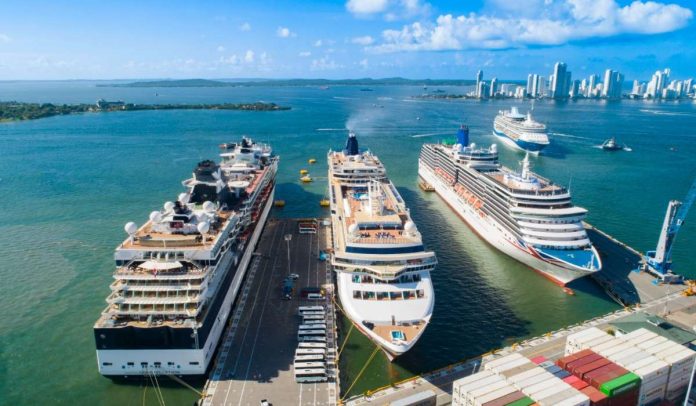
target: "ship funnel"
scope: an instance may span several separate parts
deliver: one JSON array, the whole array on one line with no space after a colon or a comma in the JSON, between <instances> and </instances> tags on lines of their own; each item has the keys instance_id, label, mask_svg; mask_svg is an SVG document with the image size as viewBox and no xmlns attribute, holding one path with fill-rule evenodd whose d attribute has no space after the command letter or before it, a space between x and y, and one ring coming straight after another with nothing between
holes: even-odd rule
<instances>
[{"instance_id":1,"label":"ship funnel","mask_svg":"<svg viewBox=\"0 0 696 406\"><path fill-rule=\"evenodd\" d=\"M457 143L465 147L468 145L469 141L469 131L468 126L464 125L462 125L458 131L457 134Z\"/></svg>"},{"instance_id":2,"label":"ship funnel","mask_svg":"<svg viewBox=\"0 0 696 406\"><path fill-rule=\"evenodd\" d=\"M346 145L345 151L344 151L346 155L350 156L354 156L359 155L359 151L357 139L354 132L350 132L349 135Z\"/></svg>"}]
</instances>

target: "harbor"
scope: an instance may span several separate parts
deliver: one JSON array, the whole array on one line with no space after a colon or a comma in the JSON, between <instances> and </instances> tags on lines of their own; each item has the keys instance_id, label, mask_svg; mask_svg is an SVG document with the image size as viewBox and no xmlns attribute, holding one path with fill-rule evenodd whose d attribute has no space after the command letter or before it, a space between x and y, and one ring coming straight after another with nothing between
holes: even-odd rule
<instances>
[{"instance_id":1,"label":"harbor","mask_svg":"<svg viewBox=\"0 0 696 406\"><path fill-rule=\"evenodd\" d=\"M273 404L322 405L335 405L338 397L337 369L335 365L336 342L334 308L331 299L333 294L330 271L326 261L320 258L320 253L327 249L329 242L328 227L316 220L280 219L271 219L267 222L227 328L220 343L216 360L204 389L200 405L258 405L263 399ZM296 336L301 319L298 315L298 307L314 305L326 306L326 368L329 382L301 384L295 382L293 362L298 341ZM285 279L291 274L297 274L292 299L285 301L283 290ZM302 297L303 290L318 288L323 289L325 299L309 301ZM311 225L301 229L301 224Z\"/></svg>"}]
</instances>

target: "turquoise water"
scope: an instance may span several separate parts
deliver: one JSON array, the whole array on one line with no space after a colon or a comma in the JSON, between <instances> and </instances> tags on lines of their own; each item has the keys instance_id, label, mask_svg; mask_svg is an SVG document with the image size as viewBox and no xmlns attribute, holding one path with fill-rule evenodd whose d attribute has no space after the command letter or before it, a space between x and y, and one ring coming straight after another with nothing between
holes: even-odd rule
<instances>
[{"instance_id":1,"label":"turquoise water","mask_svg":"<svg viewBox=\"0 0 696 406\"><path fill-rule=\"evenodd\" d=\"M151 111L76 115L0 125L0 309L0 403L132 404L157 403L151 387L145 394L141 385L117 385L97 374L91 327L104 306L113 267L113 249L125 236L122 226L128 221L144 222L148 213L176 195L197 161L217 154L217 145L245 134L272 143L281 159L277 196L288 204L274 214L281 217L316 216L325 213L318 204L326 189L325 154L330 147L342 148L346 125L356 130L361 144L380 156L409 206L429 248L436 251L441 265L433 275L437 299L433 321L417 346L391 369L378 362L355 389L375 387L390 376L421 372L617 308L591 281L579 281L571 297L527 268L502 255L476 237L436 195L423 193L417 186L417 158L421 144L452 137L462 121L471 125L472 141L482 144L494 142L490 126L497 111L517 103L510 101L442 101L409 99L423 91L417 87L376 87L374 92L360 92L358 87L215 88L159 89L97 88L90 82L0 82L2 100L76 103L120 99L130 102L244 102L260 100L292 106L292 110L281 112L187 111ZM575 202L590 210L588 221L642 251L655 245L668 199L682 199L696 173L696 105L690 103L594 102L536 103L536 117L550 125L552 142L545 156L532 159L535 171L571 187ZM675 270L696 278L696 263L691 256L696 246L696 221L685 223L674 250ZM167 404L191 404L198 396L176 385L162 389ZM612 135L631 146L634 152L607 153L593 147ZM523 155L501 146L501 160L512 167ZM316 182L305 186L299 182L299 169L309 169ZM364 357L365 348L350 348L346 356ZM319 160L314 166L306 162L311 156Z\"/></svg>"}]
</instances>

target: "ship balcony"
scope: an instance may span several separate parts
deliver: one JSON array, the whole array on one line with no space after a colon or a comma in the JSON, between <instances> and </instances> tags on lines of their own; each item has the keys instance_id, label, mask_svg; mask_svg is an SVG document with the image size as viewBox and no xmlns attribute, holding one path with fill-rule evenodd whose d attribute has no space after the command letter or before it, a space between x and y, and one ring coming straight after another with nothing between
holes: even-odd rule
<instances>
[{"instance_id":1,"label":"ship balcony","mask_svg":"<svg viewBox=\"0 0 696 406\"><path fill-rule=\"evenodd\" d=\"M194 304L198 303L204 296L198 293L185 295L161 295L157 294L143 295L124 295L119 292L113 292L106 299L107 303L117 305L161 305Z\"/></svg>"},{"instance_id":2,"label":"ship balcony","mask_svg":"<svg viewBox=\"0 0 696 406\"><path fill-rule=\"evenodd\" d=\"M585 239L587 238L587 234L584 229L575 231L548 231L532 230L523 228L519 231L521 231L525 237L537 238L544 239L550 239L551 241L562 240L570 240Z\"/></svg>"},{"instance_id":3,"label":"ship balcony","mask_svg":"<svg viewBox=\"0 0 696 406\"><path fill-rule=\"evenodd\" d=\"M209 271L210 267L197 268L189 264L180 264L180 262L178 267L169 269L146 269L140 266L130 265L117 268L113 275L115 279L131 280L136 281L167 280L186 280L201 279L205 277Z\"/></svg>"},{"instance_id":4,"label":"ship balcony","mask_svg":"<svg viewBox=\"0 0 696 406\"><path fill-rule=\"evenodd\" d=\"M576 239L568 240L551 240L531 237L529 236L523 236L523 240L529 244L536 246L547 247L555 249L578 249L589 246L591 243L585 234L585 237Z\"/></svg>"},{"instance_id":5,"label":"ship balcony","mask_svg":"<svg viewBox=\"0 0 696 406\"><path fill-rule=\"evenodd\" d=\"M167 284L149 284L129 283L123 280L115 280L110 286L111 291L136 292L165 292L170 291L174 292L194 290L199 291L203 291L207 286L207 280L200 283Z\"/></svg>"},{"instance_id":6,"label":"ship balcony","mask_svg":"<svg viewBox=\"0 0 696 406\"><path fill-rule=\"evenodd\" d=\"M188 318L196 318L201 311L201 307L193 307L188 309L184 308L168 308L164 305L135 305L124 308L117 304L114 304L107 307L101 314L107 318L120 317L131 318L141 316L139 317L154 316L167 316L171 318L181 317Z\"/></svg>"}]
</instances>

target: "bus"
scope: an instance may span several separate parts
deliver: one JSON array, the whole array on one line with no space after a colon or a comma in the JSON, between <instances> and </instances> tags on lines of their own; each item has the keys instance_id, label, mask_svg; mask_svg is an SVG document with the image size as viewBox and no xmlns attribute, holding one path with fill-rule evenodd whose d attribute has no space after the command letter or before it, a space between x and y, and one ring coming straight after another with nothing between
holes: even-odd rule
<instances>
[{"instance_id":1,"label":"bus","mask_svg":"<svg viewBox=\"0 0 696 406\"><path fill-rule=\"evenodd\" d=\"M301 362L299 363L294 363L294 368L297 369L308 369L321 368L325 368L325 363L323 362Z\"/></svg>"},{"instance_id":2,"label":"bus","mask_svg":"<svg viewBox=\"0 0 696 406\"><path fill-rule=\"evenodd\" d=\"M325 310L323 306L300 306L298 309L299 315L303 315L305 311L306 312L324 312L324 310Z\"/></svg>"},{"instance_id":3,"label":"bus","mask_svg":"<svg viewBox=\"0 0 696 406\"><path fill-rule=\"evenodd\" d=\"M326 350L327 347L326 344L320 343L305 342L301 342L298 344L298 348L308 348L321 349Z\"/></svg>"},{"instance_id":4,"label":"bus","mask_svg":"<svg viewBox=\"0 0 696 406\"><path fill-rule=\"evenodd\" d=\"M295 354L296 356L303 355L325 355L326 353L325 349L317 348L297 348Z\"/></svg>"},{"instance_id":5,"label":"bus","mask_svg":"<svg viewBox=\"0 0 696 406\"><path fill-rule=\"evenodd\" d=\"M326 329L326 324L324 323L319 324L319 323L313 324L315 323L311 324L304 324L300 325L298 329L301 330L311 330L322 329Z\"/></svg>"},{"instance_id":6,"label":"bus","mask_svg":"<svg viewBox=\"0 0 696 406\"><path fill-rule=\"evenodd\" d=\"M319 342L326 343L326 337L322 335L321 336L317 335L313 335L315 336L309 335L311 336L302 336L302 337L298 339L298 341L303 342Z\"/></svg>"},{"instance_id":7,"label":"bus","mask_svg":"<svg viewBox=\"0 0 696 406\"><path fill-rule=\"evenodd\" d=\"M294 372L295 379L297 383L303 383L326 382L328 379L325 368L313 368L311 369L295 369Z\"/></svg>"},{"instance_id":8,"label":"bus","mask_svg":"<svg viewBox=\"0 0 696 406\"><path fill-rule=\"evenodd\" d=\"M316 314L318 315L307 315L303 316L303 324L307 324L306 321L309 320L325 320L325 316L322 314L323 315Z\"/></svg>"},{"instance_id":9,"label":"bus","mask_svg":"<svg viewBox=\"0 0 696 406\"><path fill-rule=\"evenodd\" d=\"M304 355L296 355L294 358L294 363L311 362L315 361L319 362L323 362L325 358L323 354L308 354Z\"/></svg>"},{"instance_id":10,"label":"bus","mask_svg":"<svg viewBox=\"0 0 696 406\"><path fill-rule=\"evenodd\" d=\"M315 329L313 330L299 330L297 335L299 340L303 337L312 336L322 336L322 337L326 335L326 330L324 329Z\"/></svg>"}]
</instances>

